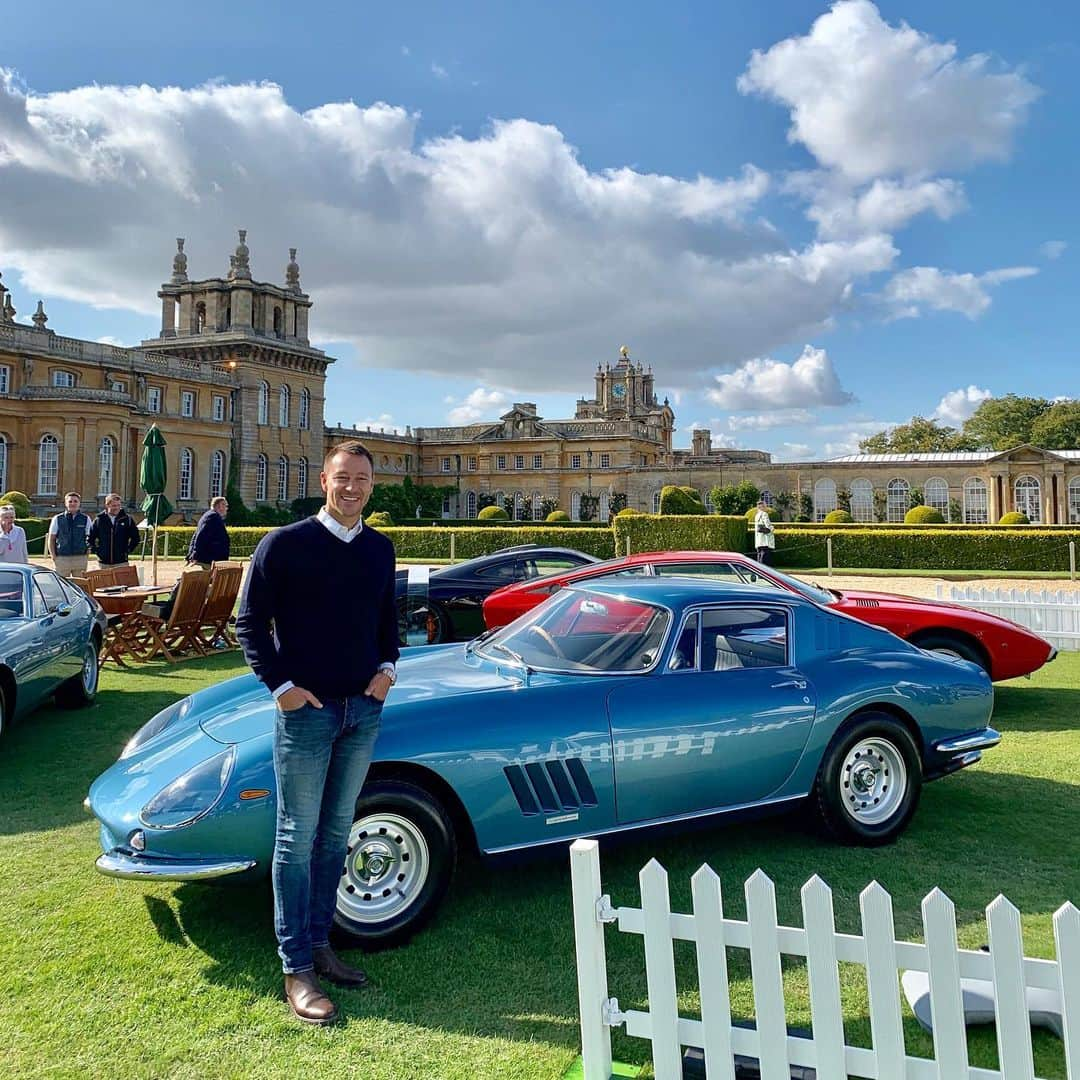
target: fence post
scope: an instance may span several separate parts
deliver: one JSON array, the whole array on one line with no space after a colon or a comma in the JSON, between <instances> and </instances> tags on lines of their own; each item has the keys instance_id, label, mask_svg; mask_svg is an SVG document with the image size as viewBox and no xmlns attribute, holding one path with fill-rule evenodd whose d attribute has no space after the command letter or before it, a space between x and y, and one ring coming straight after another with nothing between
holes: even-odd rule
<instances>
[{"instance_id":1,"label":"fence post","mask_svg":"<svg viewBox=\"0 0 1080 1080\"><path fill-rule=\"evenodd\" d=\"M575 946L582 1039L583 1080L609 1080L612 1067L610 1033L605 1023L603 1010L608 998L604 928L598 917L597 906L602 897L598 845L595 840L578 839L572 844L570 850Z\"/></svg>"},{"instance_id":2,"label":"fence post","mask_svg":"<svg viewBox=\"0 0 1080 1080\"><path fill-rule=\"evenodd\" d=\"M1076 546L1075 541L1069 541L1070 580L1075 580L1076 576Z\"/></svg>"},{"instance_id":3,"label":"fence post","mask_svg":"<svg viewBox=\"0 0 1080 1080\"><path fill-rule=\"evenodd\" d=\"M631 538L629 533L626 538L626 549L625 553L628 558L631 554Z\"/></svg>"},{"instance_id":4,"label":"fence post","mask_svg":"<svg viewBox=\"0 0 1080 1080\"><path fill-rule=\"evenodd\" d=\"M166 531L163 536L163 556L168 559L169 556L169 535Z\"/></svg>"},{"instance_id":5,"label":"fence post","mask_svg":"<svg viewBox=\"0 0 1080 1080\"><path fill-rule=\"evenodd\" d=\"M450 539L450 563L453 564L456 562L456 534L451 530Z\"/></svg>"},{"instance_id":6,"label":"fence post","mask_svg":"<svg viewBox=\"0 0 1080 1080\"><path fill-rule=\"evenodd\" d=\"M833 572L833 556L832 537L826 537L827 557L827 572L830 577Z\"/></svg>"}]
</instances>

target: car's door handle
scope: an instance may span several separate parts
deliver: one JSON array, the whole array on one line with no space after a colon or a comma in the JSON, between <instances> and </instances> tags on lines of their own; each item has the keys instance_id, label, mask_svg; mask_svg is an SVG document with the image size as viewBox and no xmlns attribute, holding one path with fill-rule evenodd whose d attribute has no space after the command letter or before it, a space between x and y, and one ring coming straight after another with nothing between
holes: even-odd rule
<instances>
[{"instance_id":1,"label":"car's door handle","mask_svg":"<svg viewBox=\"0 0 1080 1080\"><path fill-rule=\"evenodd\" d=\"M808 686L806 679L796 678L791 678L775 683L771 684L771 688L775 689L786 688L792 688L801 690L805 690Z\"/></svg>"}]
</instances>

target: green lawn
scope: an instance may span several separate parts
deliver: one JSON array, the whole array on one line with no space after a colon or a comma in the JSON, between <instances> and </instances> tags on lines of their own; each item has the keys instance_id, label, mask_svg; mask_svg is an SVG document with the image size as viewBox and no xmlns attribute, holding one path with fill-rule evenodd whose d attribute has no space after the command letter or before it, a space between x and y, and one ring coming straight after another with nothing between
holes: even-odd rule
<instances>
[{"instance_id":1,"label":"green lawn","mask_svg":"<svg viewBox=\"0 0 1080 1080\"><path fill-rule=\"evenodd\" d=\"M142 721L174 698L243 669L236 653L178 665L106 673L98 703L87 712L40 711L4 736L0 749L0 1021L4 1076L202 1077L515 1078L560 1079L579 1051L566 851L495 866L465 860L436 923L408 947L366 958L375 989L337 993L347 1020L331 1030L312 1030L291 1020L281 999L268 887L138 884L107 879L94 872L98 831L80 807L88 786ZM641 835L603 845L603 879L616 904L638 904L636 872L654 854L670 871L675 910L690 910L689 876L705 860L721 874L728 909L742 915L742 881L759 865L776 881L782 922L799 923L798 887L816 871L833 887L839 929L857 932L857 892L875 877L893 894L899 935L918 935L920 900L936 884L956 902L962 946L975 947L987 938L980 912L1001 890L1023 911L1027 953L1052 956L1051 913L1066 899L1080 902L1080 846L1077 836L1080 771L1080 655L1068 653L1035 677L999 688L997 722L1006 739L980 766L928 787L914 824L897 845L881 850L846 849L823 843L794 816L760 823ZM610 990L626 1008L646 1003L641 939L611 931L608 940ZM868 1044L866 993L861 969L844 966L843 989L849 1039ZM805 967L785 961L790 1024L809 1025ZM679 942L676 954L684 1014L694 1015L696 978L691 945ZM747 955L733 950L733 997L739 1016L752 1016ZM1061 1045L1050 1035L1036 1036L1038 1075L1064 1077ZM617 1035L614 1056L631 1064L647 1064L649 1044ZM973 1063L992 1066L996 1056L991 1028L971 1038ZM931 1040L908 1018L908 1052L929 1055Z\"/></svg>"}]
</instances>

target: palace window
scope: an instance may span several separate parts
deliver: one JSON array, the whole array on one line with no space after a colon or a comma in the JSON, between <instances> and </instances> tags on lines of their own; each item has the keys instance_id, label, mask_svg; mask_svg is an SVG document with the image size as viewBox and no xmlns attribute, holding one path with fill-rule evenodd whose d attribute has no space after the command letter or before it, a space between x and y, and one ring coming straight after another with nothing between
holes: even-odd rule
<instances>
[{"instance_id":1,"label":"palace window","mask_svg":"<svg viewBox=\"0 0 1080 1080\"><path fill-rule=\"evenodd\" d=\"M195 404L196 396L193 391L183 390L181 393L181 416L189 418L195 416Z\"/></svg>"},{"instance_id":2,"label":"palace window","mask_svg":"<svg viewBox=\"0 0 1080 1080\"><path fill-rule=\"evenodd\" d=\"M310 392L307 388L303 388L300 393L298 425L301 430L306 430L310 428Z\"/></svg>"},{"instance_id":3,"label":"palace window","mask_svg":"<svg viewBox=\"0 0 1080 1080\"><path fill-rule=\"evenodd\" d=\"M179 460L178 498L182 500L189 500L193 498L193 478L194 456L193 451L186 447L181 449Z\"/></svg>"},{"instance_id":4,"label":"palace window","mask_svg":"<svg viewBox=\"0 0 1080 1080\"><path fill-rule=\"evenodd\" d=\"M963 521L967 524L989 524L988 492L987 483L980 477L969 477L963 483Z\"/></svg>"},{"instance_id":5,"label":"palace window","mask_svg":"<svg viewBox=\"0 0 1080 1080\"><path fill-rule=\"evenodd\" d=\"M521 491L514 493L513 500L513 520L523 520L524 497Z\"/></svg>"},{"instance_id":6,"label":"palace window","mask_svg":"<svg viewBox=\"0 0 1080 1080\"><path fill-rule=\"evenodd\" d=\"M8 446L6 436L0 434L0 490L6 491L8 487L7 480Z\"/></svg>"},{"instance_id":7,"label":"palace window","mask_svg":"<svg viewBox=\"0 0 1080 1080\"><path fill-rule=\"evenodd\" d=\"M442 473L449 473L451 470L451 459L448 455L441 458L440 468Z\"/></svg>"},{"instance_id":8,"label":"palace window","mask_svg":"<svg viewBox=\"0 0 1080 1080\"><path fill-rule=\"evenodd\" d=\"M69 388L76 386L76 378L75 374L69 371L59 370L54 370L52 376L52 387Z\"/></svg>"},{"instance_id":9,"label":"palace window","mask_svg":"<svg viewBox=\"0 0 1080 1080\"><path fill-rule=\"evenodd\" d=\"M853 480L850 488L851 496L851 508L850 512L854 521L862 523L870 523L874 521L873 487L871 481L864 478Z\"/></svg>"},{"instance_id":10,"label":"palace window","mask_svg":"<svg viewBox=\"0 0 1080 1080\"><path fill-rule=\"evenodd\" d=\"M7 365L0 365L0 395L7 395L10 390L11 367Z\"/></svg>"},{"instance_id":11,"label":"palace window","mask_svg":"<svg viewBox=\"0 0 1080 1080\"><path fill-rule=\"evenodd\" d=\"M1026 515L1031 523L1036 524L1042 522L1041 501L1041 483L1036 477L1029 475L1018 477L1014 487L1016 510Z\"/></svg>"},{"instance_id":12,"label":"palace window","mask_svg":"<svg viewBox=\"0 0 1080 1080\"><path fill-rule=\"evenodd\" d=\"M580 469L581 467L582 458L580 454L572 454L570 464L572 469Z\"/></svg>"},{"instance_id":13,"label":"palace window","mask_svg":"<svg viewBox=\"0 0 1080 1080\"><path fill-rule=\"evenodd\" d=\"M304 457L299 457L296 468L297 480L297 498L302 499L307 498L308 490L308 460Z\"/></svg>"},{"instance_id":14,"label":"palace window","mask_svg":"<svg viewBox=\"0 0 1080 1080\"><path fill-rule=\"evenodd\" d=\"M279 392L279 427L285 428L289 427L291 399L291 392L288 385L282 385Z\"/></svg>"},{"instance_id":15,"label":"palace window","mask_svg":"<svg viewBox=\"0 0 1080 1080\"><path fill-rule=\"evenodd\" d=\"M467 471L477 471L478 465L478 460L476 456L468 456L467 461Z\"/></svg>"},{"instance_id":16,"label":"palace window","mask_svg":"<svg viewBox=\"0 0 1080 1080\"><path fill-rule=\"evenodd\" d=\"M209 481L209 495L211 499L224 495L226 458L224 451L216 450L211 453Z\"/></svg>"},{"instance_id":17,"label":"palace window","mask_svg":"<svg viewBox=\"0 0 1080 1080\"><path fill-rule=\"evenodd\" d=\"M148 412L158 414L161 412L162 389L154 385L147 388L147 408Z\"/></svg>"},{"instance_id":18,"label":"palace window","mask_svg":"<svg viewBox=\"0 0 1080 1080\"><path fill-rule=\"evenodd\" d=\"M269 405L269 399L270 389L268 383L261 381L258 387L257 423L261 425L268 425Z\"/></svg>"},{"instance_id":19,"label":"palace window","mask_svg":"<svg viewBox=\"0 0 1080 1080\"><path fill-rule=\"evenodd\" d=\"M103 437L99 446L99 470L98 493L105 496L113 491L113 482L114 444L111 438Z\"/></svg>"},{"instance_id":20,"label":"palace window","mask_svg":"<svg viewBox=\"0 0 1080 1080\"><path fill-rule=\"evenodd\" d=\"M543 468L543 455L539 453L533 455L533 462L532 466L534 470L539 470Z\"/></svg>"},{"instance_id":21,"label":"palace window","mask_svg":"<svg viewBox=\"0 0 1080 1080\"><path fill-rule=\"evenodd\" d=\"M257 460L255 494L256 503L265 503L267 498L268 468L268 460L265 455L259 454Z\"/></svg>"},{"instance_id":22,"label":"palace window","mask_svg":"<svg viewBox=\"0 0 1080 1080\"><path fill-rule=\"evenodd\" d=\"M500 454L496 456L496 469L501 470L506 470L506 454Z\"/></svg>"},{"instance_id":23,"label":"palace window","mask_svg":"<svg viewBox=\"0 0 1080 1080\"><path fill-rule=\"evenodd\" d=\"M652 514L660 514L661 491L657 491L653 493L652 502Z\"/></svg>"},{"instance_id":24,"label":"palace window","mask_svg":"<svg viewBox=\"0 0 1080 1080\"><path fill-rule=\"evenodd\" d=\"M1068 519L1069 523L1080 523L1080 477L1074 477L1069 481L1068 490ZM0 486L6 488L6 479Z\"/></svg>"},{"instance_id":25,"label":"palace window","mask_svg":"<svg viewBox=\"0 0 1080 1080\"><path fill-rule=\"evenodd\" d=\"M577 521L580 520L581 504L581 493L577 491L573 491L571 497L571 520Z\"/></svg>"},{"instance_id":26,"label":"palace window","mask_svg":"<svg viewBox=\"0 0 1080 1080\"><path fill-rule=\"evenodd\" d=\"M543 518L543 510L542 505L543 499L541 491L534 491L532 497L532 519L535 521L541 521Z\"/></svg>"},{"instance_id":27,"label":"palace window","mask_svg":"<svg viewBox=\"0 0 1080 1080\"><path fill-rule=\"evenodd\" d=\"M525 466L525 458L523 454L517 454L514 459L514 468L517 470L522 470Z\"/></svg>"},{"instance_id":28,"label":"palace window","mask_svg":"<svg viewBox=\"0 0 1080 1080\"><path fill-rule=\"evenodd\" d=\"M477 513L477 493L474 491L469 491L466 495L466 517L472 519L476 517Z\"/></svg>"},{"instance_id":29,"label":"palace window","mask_svg":"<svg viewBox=\"0 0 1080 1080\"><path fill-rule=\"evenodd\" d=\"M610 453L600 453L599 458L600 468L606 469L611 467L611 457Z\"/></svg>"},{"instance_id":30,"label":"palace window","mask_svg":"<svg viewBox=\"0 0 1080 1080\"><path fill-rule=\"evenodd\" d=\"M895 478L889 481L887 488L887 522L902 522L910 506L910 486L907 481L901 478Z\"/></svg>"},{"instance_id":31,"label":"palace window","mask_svg":"<svg viewBox=\"0 0 1080 1080\"><path fill-rule=\"evenodd\" d=\"M288 458L283 455L279 459L278 463L277 478L277 497L278 501L283 502L287 500L288 496L288 484L289 462Z\"/></svg>"},{"instance_id":32,"label":"palace window","mask_svg":"<svg viewBox=\"0 0 1080 1080\"><path fill-rule=\"evenodd\" d=\"M214 395L212 401L212 417L214 421L221 422L225 420L225 397L221 395Z\"/></svg>"},{"instance_id":33,"label":"palace window","mask_svg":"<svg viewBox=\"0 0 1080 1080\"><path fill-rule=\"evenodd\" d=\"M814 521L823 521L827 514L837 509L837 491L835 481L827 477L817 480L814 486Z\"/></svg>"},{"instance_id":34,"label":"palace window","mask_svg":"<svg viewBox=\"0 0 1080 1080\"><path fill-rule=\"evenodd\" d=\"M950 519L948 484L943 478L931 478L924 486L924 495L925 505L939 511L948 523Z\"/></svg>"},{"instance_id":35,"label":"palace window","mask_svg":"<svg viewBox=\"0 0 1080 1080\"><path fill-rule=\"evenodd\" d=\"M56 495L58 483L59 445L57 437L51 434L44 434L39 442L38 493L44 495Z\"/></svg>"}]
</instances>

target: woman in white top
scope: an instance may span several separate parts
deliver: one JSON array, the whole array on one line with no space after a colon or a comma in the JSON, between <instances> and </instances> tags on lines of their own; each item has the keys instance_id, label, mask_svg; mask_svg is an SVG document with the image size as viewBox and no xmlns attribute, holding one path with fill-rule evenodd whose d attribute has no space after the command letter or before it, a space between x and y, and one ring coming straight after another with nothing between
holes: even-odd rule
<instances>
[{"instance_id":1,"label":"woman in white top","mask_svg":"<svg viewBox=\"0 0 1080 1080\"><path fill-rule=\"evenodd\" d=\"M16 509L8 503L0 507L0 562L13 563L25 563L29 562L25 531L15 523L16 519Z\"/></svg>"},{"instance_id":2,"label":"woman in white top","mask_svg":"<svg viewBox=\"0 0 1080 1080\"><path fill-rule=\"evenodd\" d=\"M772 523L764 500L758 501L754 521L755 546L757 560L764 565L768 565L770 561L770 552L775 548L775 538Z\"/></svg>"}]
</instances>

